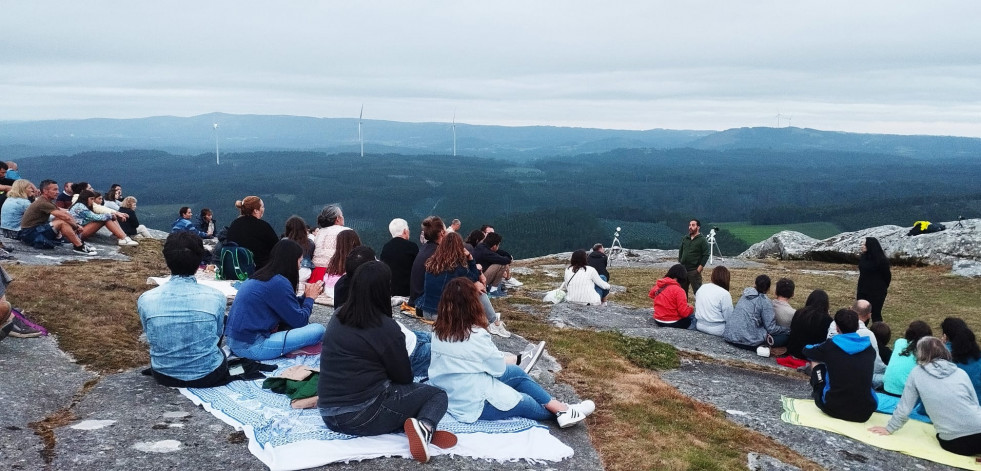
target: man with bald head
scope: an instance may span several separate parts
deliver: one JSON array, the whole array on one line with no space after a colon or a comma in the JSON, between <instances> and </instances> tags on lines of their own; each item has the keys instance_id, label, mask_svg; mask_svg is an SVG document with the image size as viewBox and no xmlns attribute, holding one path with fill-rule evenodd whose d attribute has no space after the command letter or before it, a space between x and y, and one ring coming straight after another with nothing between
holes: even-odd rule
<instances>
[{"instance_id":1,"label":"man with bald head","mask_svg":"<svg viewBox=\"0 0 981 471\"><path fill-rule=\"evenodd\" d=\"M857 334L870 339L872 346L876 353L873 374L873 387L879 389L882 385L883 377L886 367L878 352L878 343L873 332L867 328L867 324L871 318L871 305L868 300L858 299L853 304L851 310L857 313L859 318ZM838 333L838 327L833 321L828 330L828 337L829 339Z\"/></svg>"}]
</instances>

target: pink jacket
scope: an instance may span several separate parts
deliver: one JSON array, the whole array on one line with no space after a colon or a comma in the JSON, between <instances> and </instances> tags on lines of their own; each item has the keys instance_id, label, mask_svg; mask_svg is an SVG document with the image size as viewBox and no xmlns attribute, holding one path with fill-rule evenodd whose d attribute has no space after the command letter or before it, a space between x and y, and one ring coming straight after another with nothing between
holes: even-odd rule
<instances>
[{"instance_id":1,"label":"pink jacket","mask_svg":"<svg viewBox=\"0 0 981 471\"><path fill-rule=\"evenodd\" d=\"M654 301L653 304L654 311L653 316L655 320L663 322L674 322L686 318L692 314L695 309L687 303L687 294L677 281L672 278L665 277L657 281L650 291L648 296Z\"/></svg>"}]
</instances>

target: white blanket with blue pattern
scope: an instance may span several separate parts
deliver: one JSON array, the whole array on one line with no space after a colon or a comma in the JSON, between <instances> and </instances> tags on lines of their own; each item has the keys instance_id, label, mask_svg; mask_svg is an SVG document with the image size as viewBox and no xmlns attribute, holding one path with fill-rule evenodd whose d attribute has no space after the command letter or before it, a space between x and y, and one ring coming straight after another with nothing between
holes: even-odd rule
<instances>
[{"instance_id":1,"label":"white blanket with blue pattern","mask_svg":"<svg viewBox=\"0 0 981 471\"><path fill-rule=\"evenodd\" d=\"M237 381L221 387L180 389L181 393L223 421L244 432L249 440L249 450L272 470L294 470L321 466L329 463L392 456L411 458L405 434L391 434L373 437L357 437L333 432L326 427L316 409L295 410L290 407L290 399L286 396L262 389L260 381ZM439 424L438 429L454 432L459 440L456 447L444 450L432 446L431 453L435 455L447 454L502 461L528 460L532 462L543 461L560 461L573 455L573 450L550 434L547 427L529 419L513 419L501 421L481 421L471 424L456 422L448 414ZM319 368L319 355L266 361L280 366L272 377L284 369L299 364Z\"/></svg>"}]
</instances>

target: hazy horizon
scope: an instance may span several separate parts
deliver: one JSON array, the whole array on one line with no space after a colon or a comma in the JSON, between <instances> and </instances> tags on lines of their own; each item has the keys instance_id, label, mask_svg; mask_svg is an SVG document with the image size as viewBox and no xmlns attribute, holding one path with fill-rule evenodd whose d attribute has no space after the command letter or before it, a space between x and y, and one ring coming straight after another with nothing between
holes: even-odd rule
<instances>
[{"instance_id":1,"label":"hazy horizon","mask_svg":"<svg viewBox=\"0 0 981 471\"><path fill-rule=\"evenodd\" d=\"M369 3L222 1L129 2L52 0L39 2L6 2L0 26L0 117L14 121L197 115L211 113L357 118L362 105L365 119L412 122L457 122L477 125L570 127L636 130L662 129L709 130L769 126L791 126L841 132L981 137L981 52L974 46L981 41L981 4L946 0L928 3L864 2L704 2L626 1L603 6L587 1L463 3L440 0L415 5L387 0Z\"/></svg>"}]
</instances>

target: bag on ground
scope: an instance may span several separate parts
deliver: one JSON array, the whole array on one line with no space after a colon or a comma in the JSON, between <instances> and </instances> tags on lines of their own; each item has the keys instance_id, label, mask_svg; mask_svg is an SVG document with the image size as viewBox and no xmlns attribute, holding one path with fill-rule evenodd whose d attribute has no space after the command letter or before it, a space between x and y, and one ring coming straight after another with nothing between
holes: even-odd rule
<instances>
[{"instance_id":1,"label":"bag on ground","mask_svg":"<svg viewBox=\"0 0 981 471\"><path fill-rule=\"evenodd\" d=\"M255 271L255 265L251 251L232 242L226 242L217 249L218 259L216 265L216 278L223 280L236 280L243 281L250 277Z\"/></svg>"}]
</instances>

